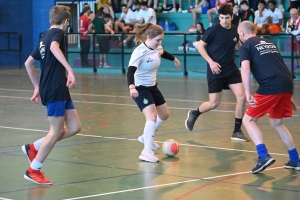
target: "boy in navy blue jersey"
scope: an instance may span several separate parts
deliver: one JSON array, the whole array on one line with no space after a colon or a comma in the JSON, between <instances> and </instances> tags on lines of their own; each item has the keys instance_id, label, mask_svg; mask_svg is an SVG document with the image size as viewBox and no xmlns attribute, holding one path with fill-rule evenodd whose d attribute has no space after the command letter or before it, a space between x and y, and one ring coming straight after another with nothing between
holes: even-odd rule
<instances>
[{"instance_id":1,"label":"boy in navy blue jersey","mask_svg":"<svg viewBox=\"0 0 300 200\"><path fill-rule=\"evenodd\" d=\"M35 49L25 62L25 66L34 88L33 96L29 99L35 103L38 103L41 97L42 104L46 106L50 124L50 131L45 137L38 140L33 143L22 146L22 150L27 157L30 163L30 166L23 177L38 184L51 185L52 181L46 178L40 170L44 161L55 145L58 141L74 135L81 130L81 126L79 118L70 96L69 89L75 87L76 83L75 77L72 69L65 58L65 47L64 32L68 26L70 16L69 7L63 6L54 6L50 11L50 21L51 25L49 30L45 31L39 43ZM41 60L42 65L41 70L40 83L37 79L34 64L36 60ZM65 123L67 127L63 127ZM68 75L65 74L67 70Z\"/></svg>"},{"instance_id":2,"label":"boy in navy blue jersey","mask_svg":"<svg viewBox=\"0 0 300 200\"><path fill-rule=\"evenodd\" d=\"M287 128L283 125L282 120L283 117L291 117L293 112L297 110L297 106L292 99L293 90L294 88L292 75L283 60L275 44L268 39L257 37L254 24L249 21L244 21L239 26L238 31L240 38L243 43L239 51L240 53L240 60L242 68L242 78L245 89L246 99L248 101L249 105L243 118L243 123L247 130L250 137L256 146L258 157L256 161L257 165L252 169L252 173L258 173L264 170L275 162L275 159L270 156L266 147L263 141L263 135L257 124L257 119L269 113L270 120L270 124L279 135L282 141L287 148L290 159L284 166L291 169L300 170L300 164L298 152L296 149L291 135ZM250 72L251 72L259 85L258 89L254 95L251 95Z\"/></svg>"},{"instance_id":3,"label":"boy in navy blue jersey","mask_svg":"<svg viewBox=\"0 0 300 200\"><path fill-rule=\"evenodd\" d=\"M237 31L237 26L232 24L233 12L232 5L226 4L221 6L219 10L218 9L220 22L217 24L209 28L198 43L198 50L201 55L207 62L207 77L209 97L209 101L203 103L195 110L189 110L185 125L188 130L192 131L197 118L204 113L214 109L219 105L221 97L221 93L223 89L231 89L236 98L237 102L235 112L235 123L233 133L231 137L232 140L241 141L248 141L248 139L241 130L242 121L242 117L244 113L245 99L245 95L240 72L235 63L234 56L235 48L239 48L239 37Z\"/></svg>"}]
</instances>

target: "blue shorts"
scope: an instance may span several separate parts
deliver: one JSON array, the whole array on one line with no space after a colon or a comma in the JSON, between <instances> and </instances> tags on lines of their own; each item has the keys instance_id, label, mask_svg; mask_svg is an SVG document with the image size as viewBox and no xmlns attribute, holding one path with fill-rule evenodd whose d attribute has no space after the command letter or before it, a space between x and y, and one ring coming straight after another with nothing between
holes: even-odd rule
<instances>
[{"instance_id":1,"label":"blue shorts","mask_svg":"<svg viewBox=\"0 0 300 200\"><path fill-rule=\"evenodd\" d=\"M71 99L67 101L56 101L50 102L46 104L47 112L47 116L52 117L61 117L65 116L65 110L68 110L75 109L74 105Z\"/></svg>"}]
</instances>

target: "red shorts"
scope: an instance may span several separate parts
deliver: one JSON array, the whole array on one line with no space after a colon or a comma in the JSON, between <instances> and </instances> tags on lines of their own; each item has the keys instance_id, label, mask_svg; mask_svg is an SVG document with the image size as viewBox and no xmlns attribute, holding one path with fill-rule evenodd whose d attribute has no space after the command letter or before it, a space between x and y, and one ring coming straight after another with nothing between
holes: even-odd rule
<instances>
[{"instance_id":1,"label":"red shorts","mask_svg":"<svg viewBox=\"0 0 300 200\"><path fill-rule=\"evenodd\" d=\"M247 115L253 118L258 118L263 116L269 113L270 117L270 118L281 119L284 117L291 117L292 115L291 101L292 93L286 93L271 95L261 95L256 93L254 94L254 98L257 102L257 104L254 108L249 105L246 111Z\"/></svg>"}]
</instances>

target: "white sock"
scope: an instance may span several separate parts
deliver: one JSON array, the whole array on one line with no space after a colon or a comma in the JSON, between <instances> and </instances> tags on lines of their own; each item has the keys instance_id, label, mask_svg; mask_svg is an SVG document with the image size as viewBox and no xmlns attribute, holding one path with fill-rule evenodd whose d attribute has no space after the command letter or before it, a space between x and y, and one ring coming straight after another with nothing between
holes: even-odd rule
<instances>
[{"instance_id":1,"label":"white sock","mask_svg":"<svg viewBox=\"0 0 300 200\"><path fill-rule=\"evenodd\" d=\"M43 165L43 164L39 162L35 159L31 162L30 167L35 170L40 170Z\"/></svg>"},{"instance_id":2,"label":"white sock","mask_svg":"<svg viewBox=\"0 0 300 200\"><path fill-rule=\"evenodd\" d=\"M191 6L190 4L190 8L193 8L192 4Z\"/></svg>"},{"instance_id":3,"label":"white sock","mask_svg":"<svg viewBox=\"0 0 300 200\"><path fill-rule=\"evenodd\" d=\"M212 26L212 23L209 23L209 27Z\"/></svg>"},{"instance_id":4,"label":"white sock","mask_svg":"<svg viewBox=\"0 0 300 200\"><path fill-rule=\"evenodd\" d=\"M157 114L157 118L155 130L158 130L159 128L164 122L162 119L161 120Z\"/></svg>"},{"instance_id":5,"label":"white sock","mask_svg":"<svg viewBox=\"0 0 300 200\"><path fill-rule=\"evenodd\" d=\"M164 8L166 9L166 4L164 4L163 7Z\"/></svg>"},{"instance_id":6,"label":"white sock","mask_svg":"<svg viewBox=\"0 0 300 200\"><path fill-rule=\"evenodd\" d=\"M149 151L147 152L151 151L152 147L152 143L154 135L156 123L154 121L148 120L147 120L145 124L143 136L144 140L144 147L143 151Z\"/></svg>"},{"instance_id":7,"label":"white sock","mask_svg":"<svg viewBox=\"0 0 300 200\"><path fill-rule=\"evenodd\" d=\"M44 140L44 137L38 140L33 143L36 150L39 151L41 145L43 140Z\"/></svg>"},{"instance_id":8,"label":"white sock","mask_svg":"<svg viewBox=\"0 0 300 200\"><path fill-rule=\"evenodd\" d=\"M157 5L154 5L153 8L156 9L157 9Z\"/></svg>"}]
</instances>

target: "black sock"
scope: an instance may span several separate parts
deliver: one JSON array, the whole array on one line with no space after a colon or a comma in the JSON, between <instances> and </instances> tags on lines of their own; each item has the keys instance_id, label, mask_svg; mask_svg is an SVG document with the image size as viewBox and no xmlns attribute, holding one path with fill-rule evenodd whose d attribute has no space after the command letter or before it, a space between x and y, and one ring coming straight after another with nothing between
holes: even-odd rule
<instances>
[{"instance_id":1,"label":"black sock","mask_svg":"<svg viewBox=\"0 0 300 200\"><path fill-rule=\"evenodd\" d=\"M234 133L240 131L242 123L242 119L235 118L235 124L234 129Z\"/></svg>"},{"instance_id":2,"label":"black sock","mask_svg":"<svg viewBox=\"0 0 300 200\"><path fill-rule=\"evenodd\" d=\"M194 116L199 117L199 115L203 114L199 111L199 106L197 110L193 110L192 113Z\"/></svg>"}]
</instances>

